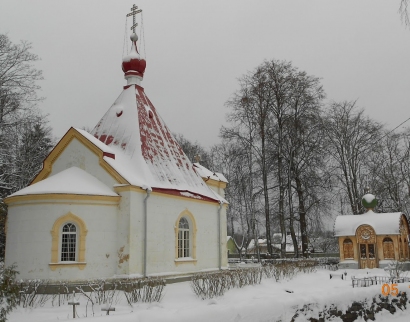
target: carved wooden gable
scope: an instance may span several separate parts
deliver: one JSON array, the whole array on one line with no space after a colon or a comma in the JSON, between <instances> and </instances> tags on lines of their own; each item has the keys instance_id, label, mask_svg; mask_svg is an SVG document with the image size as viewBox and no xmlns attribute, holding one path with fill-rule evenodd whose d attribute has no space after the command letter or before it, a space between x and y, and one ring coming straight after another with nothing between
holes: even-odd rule
<instances>
[{"instance_id":1,"label":"carved wooden gable","mask_svg":"<svg viewBox=\"0 0 410 322\"><path fill-rule=\"evenodd\" d=\"M357 242L360 244L375 244L376 242L376 235L374 229L369 225L362 225L358 227L356 232Z\"/></svg>"}]
</instances>

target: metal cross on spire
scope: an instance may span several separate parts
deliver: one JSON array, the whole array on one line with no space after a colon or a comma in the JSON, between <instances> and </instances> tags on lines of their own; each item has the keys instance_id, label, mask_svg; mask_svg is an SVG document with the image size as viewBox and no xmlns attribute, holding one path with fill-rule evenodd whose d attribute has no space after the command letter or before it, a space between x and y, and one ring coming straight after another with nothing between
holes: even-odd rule
<instances>
[{"instance_id":1,"label":"metal cross on spire","mask_svg":"<svg viewBox=\"0 0 410 322\"><path fill-rule=\"evenodd\" d=\"M142 9L137 10L138 8L134 3L133 6L131 9L131 13L130 13L125 16L128 17L132 15L133 17L133 24L131 28L130 28L133 32L134 34L135 32L135 27L138 26L138 23L135 22L135 18L136 14L140 13L141 11L142 13Z\"/></svg>"}]
</instances>

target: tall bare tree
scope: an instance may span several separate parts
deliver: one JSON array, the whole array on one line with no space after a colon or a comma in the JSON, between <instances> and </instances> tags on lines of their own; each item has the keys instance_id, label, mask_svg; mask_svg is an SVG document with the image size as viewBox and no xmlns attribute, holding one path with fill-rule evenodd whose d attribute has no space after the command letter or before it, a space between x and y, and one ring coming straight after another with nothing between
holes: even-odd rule
<instances>
[{"instance_id":1,"label":"tall bare tree","mask_svg":"<svg viewBox=\"0 0 410 322\"><path fill-rule=\"evenodd\" d=\"M2 232L7 210L2 198L27 185L35 174L41 169L43 159L51 146L51 139L50 130L47 125L47 119L39 111L36 104L42 99L36 95L39 88L37 81L42 80L42 73L33 66L39 58L31 52L31 45L24 41L19 44L13 44L6 35L0 33L0 216L0 228ZM4 234L0 234L0 255L4 247Z\"/></svg>"},{"instance_id":2,"label":"tall bare tree","mask_svg":"<svg viewBox=\"0 0 410 322\"><path fill-rule=\"evenodd\" d=\"M396 212L400 211L408 214L410 210L410 144L410 132L408 130L402 133L387 133L374 149L375 150L369 163L370 171L370 185L374 194L376 194L379 200L379 210L383 212Z\"/></svg>"},{"instance_id":3,"label":"tall bare tree","mask_svg":"<svg viewBox=\"0 0 410 322\"><path fill-rule=\"evenodd\" d=\"M343 194L347 197L352 213L356 215L362 213L361 198L365 188L368 184L369 176L369 163L372 150L381 138L382 129L381 125L364 115L364 111L356 108L356 102L333 103L328 110L323 123L324 128L327 139L326 149L333 161L333 166L332 173L341 185Z\"/></svg>"}]
</instances>

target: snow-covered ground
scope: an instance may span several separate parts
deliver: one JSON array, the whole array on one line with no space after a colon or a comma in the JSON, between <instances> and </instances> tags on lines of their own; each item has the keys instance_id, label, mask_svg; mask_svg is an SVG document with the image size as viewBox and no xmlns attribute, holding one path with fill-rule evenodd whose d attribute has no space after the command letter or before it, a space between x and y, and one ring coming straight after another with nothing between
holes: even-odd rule
<instances>
[{"instance_id":1,"label":"snow-covered ground","mask_svg":"<svg viewBox=\"0 0 410 322\"><path fill-rule=\"evenodd\" d=\"M146 322L183 321L207 322L214 321L233 322L246 321L290 321L297 308L302 308L304 304L317 304L313 306L319 310L323 309L325 305L336 304L338 308L343 310L355 300L369 299L381 293L381 284L369 287L352 288L351 281L351 276L386 276L385 270L377 269L370 270L346 270L348 279L344 280L337 278L330 279L328 274L343 274L345 270L333 272L319 269L316 273L300 274L292 279L277 282L273 279L263 279L261 284L227 291L223 297L209 300L202 300L196 297L192 291L188 282L167 285L161 303L138 304L133 307L128 306L125 300L120 298L115 306L116 311L107 316L100 306L94 308L95 314L92 318L90 305L88 305L86 318L86 302L83 297L78 296L80 303L78 307L78 321ZM72 307L66 303L60 307L51 305L50 300L45 306L32 309L18 308L10 314L8 321L13 322L31 322L64 321L72 319ZM382 311L376 315L376 321L381 322L390 321L401 322L410 322L410 307L406 311L398 312L393 316L388 311ZM410 283L399 284L398 289L410 293ZM304 317L299 317L296 321L305 321ZM342 321L338 317L332 321Z\"/></svg>"}]
</instances>

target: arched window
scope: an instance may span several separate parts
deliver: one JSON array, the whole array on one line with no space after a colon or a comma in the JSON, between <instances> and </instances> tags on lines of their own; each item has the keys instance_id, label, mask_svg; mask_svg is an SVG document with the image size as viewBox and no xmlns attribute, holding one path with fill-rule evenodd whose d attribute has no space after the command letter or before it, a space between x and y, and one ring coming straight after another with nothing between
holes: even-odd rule
<instances>
[{"instance_id":1,"label":"arched window","mask_svg":"<svg viewBox=\"0 0 410 322\"><path fill-rule=\"evenodd\" d=\"M52 237L51 254L51 260L49 264L51 270L64 267L77 267L82 270L86 265L85 257L86 249L86 242L87 228L84 221L79 217L70 212L60 217L54 222L51 232Z\"/></svg>"},{"instance_id":2,"label":"arched window","mask_svg":"<svg viewBox=\"0 0 410 322\"><path fill-rule=\"evenodd\" d=\"M188 220L184 217L183 217L179 219L178 232L178 258L190 257L190 232Z\"/></svg>"},{"instance_id":3,"label":"arched window","mask_svg":"<svg viewBox=\"0 0 410 322\"><path fill-rule=\"evenodd\" d=\"M354 259L353 242L352 243L351 239L345 239L343 243L344 260L345 259Z\"/></svg>"},{"instance_id":4,"label":"arched window","mask_svg":"<svg viewBox=\"0 0 410 322\"><path fill-rule=\"evenodd\" d=\"M62 228L62 232L61 237L62 235L61 244L61 257L60 257L62 262L67 261L76 261L77 247L77 230L76 226L72 223L66 223Z\"/></svg>"},{"instance_id":5,"label":"arched window","mask_svg":"<svg viewBox=\"0 0 410 322\"><path fill-rule=\"evenodd\" d=\"M394 251L394 247L392 239L388 237L387 237L383 239L383 255L384 259L394 259L395 257Z\"/></svg>"}]
</instances>

